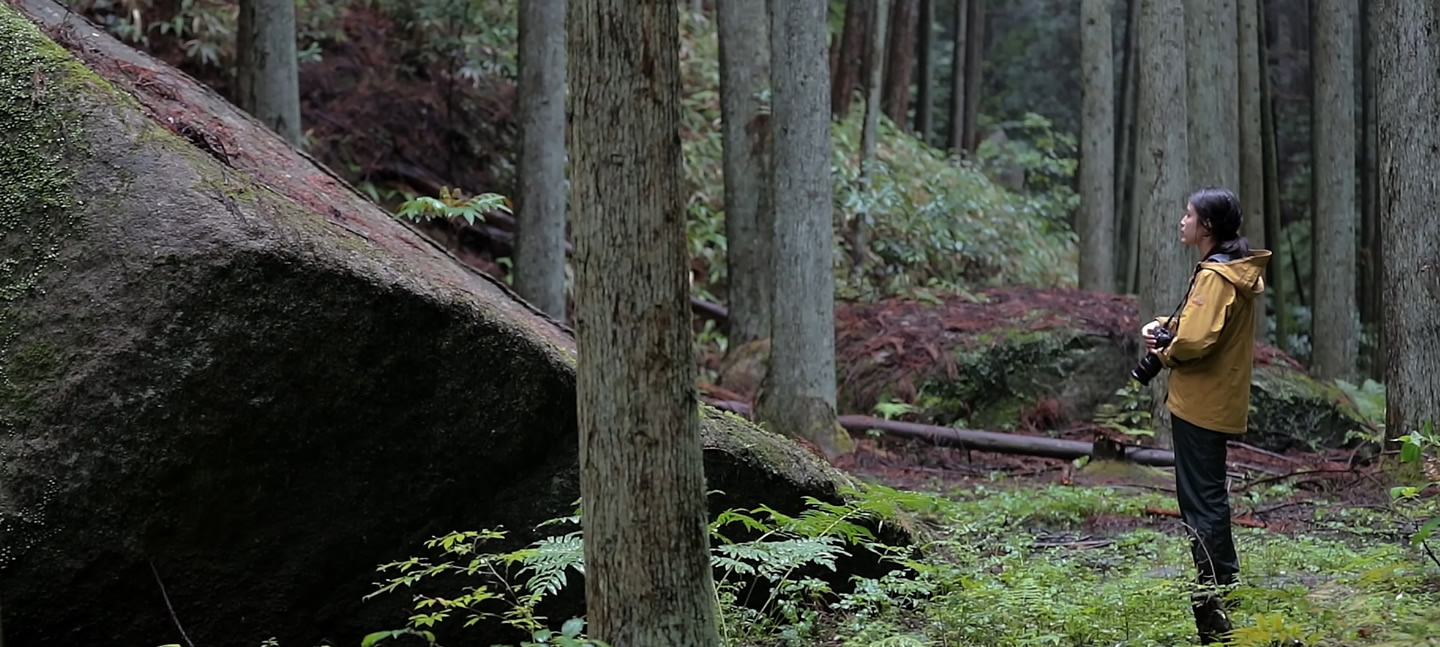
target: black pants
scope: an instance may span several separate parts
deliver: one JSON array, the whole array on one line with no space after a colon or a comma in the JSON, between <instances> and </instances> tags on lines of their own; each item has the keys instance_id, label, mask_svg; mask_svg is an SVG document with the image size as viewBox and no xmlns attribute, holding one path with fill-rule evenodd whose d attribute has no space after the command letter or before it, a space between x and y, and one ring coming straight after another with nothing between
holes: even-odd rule
<instances>
[{"instance_id":1,"label":"black pants","mask_svg":"<svg viewBox=\"0 0 1440 647\"><path fill-rule=\"evenodd\" d=\"M1234 583L1240 569L1231 531L1231 513L1226 486L1226 442L1232 435L1205 429L1172 415L1176 471L1177 498L1183 520L1191 534L1191 548L1200 583L1204 585L1228 585Z\"/></svg>"}]
</instances>

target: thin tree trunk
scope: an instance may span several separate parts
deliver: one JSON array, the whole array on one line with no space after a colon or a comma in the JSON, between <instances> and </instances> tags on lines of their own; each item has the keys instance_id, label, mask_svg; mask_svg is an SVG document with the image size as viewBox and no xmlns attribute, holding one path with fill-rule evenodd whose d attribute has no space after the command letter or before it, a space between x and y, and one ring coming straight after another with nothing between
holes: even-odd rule
<instances>
[{"instance_id":1,"label":"thin tree trunk","mask_svg":"<svg viewBox=\"0 0 1440 647\"><path fill-rule=\"evenodd\" d=\"M1108 292L1114 291L1114 197L1113 193L1114 119L1113 47L1110 0L1081 0L1082 95L1083 99L1080 177L1081 206L1079 216L1080 241L1079 280L1081 289Z\"/></svg>"},{"instance_id":2,"label":"thin tree trunk","mask_svg":"<svg viewBox=\"0 0 1440 647\"><path fill-rule=\"evenodd\" d=\"M1186 14L1181 0L1150 0L1142 3L1138 27L1141 56L1137 102L1137 133L1138 212L1145 222L1142 231L1144 242L1141 248L1140 305L1142 319L1169 315L1184 295L1191 267L1179 243L1178 223L1183 211L1188 188L1189 150L1186 130L1175 125L1187 123ZM1166 449L1172 446L1168 411L1164 403L1168 381L1166 373L1151 382L1157 443Z\"/></svg>"},{"instance_id":3,"label":"thin tree trunk","mask_svg":"<svg viewBox=\"0 0 1440 647\"><path fill-rule=\"evenodd\" d=\"M952 154L958 154L965 150L964 139L966 117L967 59L967 24L969 0L955 0L953 12L953 46L951 64L951 91L947 132L947 147Z\"/></svg>"},{"instance_id":4,"label":"thin tree trunk","mask_svg":"<svg viewBox=\"0 0 1440 647\"><path fill-rule=\"evenodd\" d=\"M862 193L868 193L873 185L873 171L882 106L883 79L881 62L886 51L887 21L889 0L874 0L877 9L871 14L874 22L870 27L871 37L866 50L866 65L871 72L866 81L866 109L861 141L859 185ZM871 214L861 209L854 216L850 225L852 276L857 283L863 278L868 254L868 231L871 226Z\"/></svg>"},{"instance_id":5,"label":"thin tree trunk","mask_svg":"<svg viewBox=\"0 0 1440 647\"><path fill-rule=\"evenodd\" d=\"M965 115L963 136L965 149L973 155L979 143L979 127L978 123L983 80L986 14L986 0L968 0L967 6L966 63Z\"/></svg>"},{"instance_id":6,"label":"thin tree trunk","mask_svg":"<svg viewBox=\"0 0 1440 647\"><path fill-rule=\"evenodd\" d=\"M885 75L884 110L899 129L907 130L910 123L908 116L912 70L915 62L916 40L916 31L918 20L919 0L895 0L891 6L890 29Z\"/></svg>"},{"instance_id":7,"label":"thin tree trunk","mask_svg":"<svg viewBox=\"0 0 1440 647\"><path fill-rule=\"evenodd\" d=\"M835 43L834 64L832 68L831 110L834 119L843 120L848 116L861 75L868 76L869 72L864 67L868 25L876 0L847 0L845 19L841 38ZM754 2L745 6L747 11L764 11ZM764 46L768 48L768 40Z\"/></svg>"},{"instance_id":8,"label":"thin tree trunk","mask_svg":"<svg viewBox=\"0 0 1440 647\"><path fill-rule=\"evenodd\" d=\"M1239 133L1239 191L1244 221L1243 233L1254 248L1266 248L1264 208L1265 204L1262 120L1262 101L1260 75L1264 69L1260 56L1260 35L1258 31L1259 0L1239 0L1237 5L1238 19ZM1267 335L1266 294L1261 294L1256 301L1256 339L1263 342Z\"/></svg>"},{"instance_id":9,"label":"thin tree trunk","mask_svg":"<svg viewBox=\"0 0 1440 647\"><path fill-rule=\"evenodd\" d=\"M1118 175L1120 203L1117 213L1124 223L1124 266L1121 275L1124 293L1138 295L1139 285L1138 273L1140 254L1139 248L1143 223L1137 208L1137 180L1136 161L1138 153L1136 141L1136 121L1140 52L1138 35L1139 11L1142 0L1127 0L1126 57L1126 77L1123 101L1123 114L1121 128L1121 151L1122 167Z\"/></svg>"},{"instance_id":10,"label":"thin tree trunk","mask_svg":"<svg viewBox=\"0 0 1440 647\"><path fill-rule=\"evenodd\" d=\"M568 61L575 105L570 140L574 169L577 282L577 391L587 620L591 635L612 645L678 645L715 646L719 645L708 544L706 499L688 296L688 255L683 215L685 203L680 135L679 8L675 2L636 3L631 0L590 0L570 3ZM824 48L816 49L816 74L824 74ZM819 119L828 124L821 96Z\"/></svg>"},{"instance_id":11,"label":"thin tree trunk","mask_svg":"<svg viewBox=\"0 0 1440 647\"><path fill-rule=\"evenodd\" d=\"M920 0L918 26L918 39L919 77L917 86L916 117L916 130L918 138L924 142L930 142L933 126L933 87L935 75L934 31L935 13L934 0Z\"/></svg>"},{"instance_id":12,"label":"thin tree trunk","mask_svg":"<svg viewBox=\"0 0 1440 647\"><path fill-rule=\"evenodd\" d=\"M728 325L728 348L734 350L749 342L770 338L774 282L771 278L774 222L770 172L771 123L761 97L770 86L768 16L743 0L718 0L717 19L719 34L725 198L726 248L730 310ZM867 0L857 0L851 4L862 4Z\"/></svg>"},{"instance_id":13,"label":"thin tree trunk","mask_svg":"<svg viewBox=\"0 0 1440 647\"><path fill-rule=\"evenodd\" d=\"M1437 76L1440 61L1433 35L1440 29L1432 2L1378 0L1377 14L1378 120L1378 158L1380 162L1381 235L1388 257L1384 265L1387 409L1386 435L1392 439L1419 429L1427 421L1440 423L1440 371L1435 370L1435 358L1440 355L1440 219L1434 216L1435 205L1440 202L1440 152L1436 149L1440 134L1440 81Z\"/></svg>"},{"instance_id":14,"label":"thin tree trunk","mask_svg":"<svg viewBox=\"0 0 1440 647\"><path fill-rule=\"evenodd\" d=\"M1374 14L1376 3L1370 2L1363 5L1360 19L1362 24L1362 103L1363 109L1361 135L1362 165L1361 192L1361 270L1357 282L1357 297L1360 307L1362 328L1374 336L1366 358L1369 378L1379 381L1384 379L1385 367L1383 312L1382 266L1384 262L1383 246L1380 236L1378 182L1377 135L1376 131L1377 107L1376 27L1379 21Z\"/></svg>"},{"instance_id":15,"label":"thin tree trunk","mask_svg":"<svg viewBox=\"0 0 1440 647\"><path fill-rule=\"evenodd\" d=\"M1264 2L1259 2L1258 7L1261 70L1260 79L1262 98L1261 115L1265 208L1265 237L1273 249L1272 256L1267 268L1267 279L1272 309L1275 313L1276 326L1275 343L1279 348L1289 350L1290 337L1295 333L1290 306L1290 278L1286 276L1290 263L1280 251L1282 233L1281 198L1279 185L1277 136L1275 124L1275 106L1266 36Z\"/></svg>"},{"instance_id":16,"label":"thin tree trunk","mask_svg":"<svg viewBox=\"0 0 1440 647\"><path fill-rule=\"evenodd\" d=\"M566 0L550 0L546 2L522 2L519 8L519 112L521 147L518 169L518 203L514 261L515 290L539 309L560 321L565 321L565 162L565 22Z\"/></svg>"},{"instance_id":17,"label":"thin tree trunk","mask_svg":"<svg viewBox=\"0 0 1440 647\"><path fill-rule=\"evenodd\" d=\"M240 107L251 114L294 146L301 145L301 127L296 40L295 3L288 0L241 0L236 35L237 63L237 88Z\"/></svg>"},{"instance_id":18,"label":"thin tree trunk","mask_svg":"<svg viewBox=\"0 0 1440 647\"><path fill-rule=\"evenodd\" d=\"M770 365L757 398L757 413L774 431L811 440L830 457L851 451L854 442L836 420L834 301L831 153L829 123L825 109L829 91L825 63L826 21L825 3L797 2L771 2L770 7L774 151L775 260L775 295Z\"/></svg>"},{"instance_id":19,"label":"thin tree trunk","mask_svg":"<svg viewBox=\"0 0 1440 647\"><path fill-rule=\"evenodd\" d=\"M1234 190L1238 183L1239 173L1238 76L1236 68L1237 14L1233 0L1185 0L1187 81L1187 133L1190 149L1189 183L1195 188L1203 186L1222 186Z\"/></svg>"},{"instance_id":20,"label":"thin tree trunk","mask_svg":"<svg viewBox=\"0 0 1440 647\"><path fill-rule=\"evenodd\" d=\"M1312 253L1313 301L1311 371L1319 377L1352 379L1356 366L1359 336L1354 287L1355 278L1356 166L1354 98L1354 51L1355 3L1345 0L1313 0L1312 23L1312 69L1314 76L1312 131L1312 187L1313 249Z\"/></svg>"}]
</instances>

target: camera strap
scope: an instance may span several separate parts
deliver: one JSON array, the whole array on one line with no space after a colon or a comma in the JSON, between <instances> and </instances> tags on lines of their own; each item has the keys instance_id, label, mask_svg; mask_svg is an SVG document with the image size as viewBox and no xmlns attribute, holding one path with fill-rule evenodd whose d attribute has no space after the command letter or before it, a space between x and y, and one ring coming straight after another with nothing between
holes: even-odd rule
<instances>
[{"instance_id":1,"label":"camera strap","mask_svg":"<svg viewBox=\"0 0 1440 647\"><path fill-rule=\"evenodd\" d=\"M1197 263L1184 295L1173 312L1167 323L1170 325L1163 326L1172 332L1178 332L1179 318L1188 300L1200 272L1203 268ZM1217 262L1224 263L1232 260L1232 256L1220 252L1216 252L1206 257L1202 262ZM1173 324L1174 328L1170 328Z\"/></svg>"}]
</instances>

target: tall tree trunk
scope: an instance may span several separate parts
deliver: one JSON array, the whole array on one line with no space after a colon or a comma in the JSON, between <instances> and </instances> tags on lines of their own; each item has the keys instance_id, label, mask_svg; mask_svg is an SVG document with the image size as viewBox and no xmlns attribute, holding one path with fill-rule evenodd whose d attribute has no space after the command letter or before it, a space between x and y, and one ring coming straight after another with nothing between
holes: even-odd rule
<instances>
[{"instance_id":1,"label":"tall tree trunk","mask_svg":"<svg viewBox=\"0 0 1440 647\"><path fill-rule=\"evenodd\" d=\"M749 342L770 338L774 282L771 278L774 223L770 171L771 122L761 97L770 86L768 16L743 0L718 0L717 15L719 38L725 197L729 315L728 322L729 349L736 349ZM850 5L863 4L868 0L854 0Z\"/></svg>"},{"instance_id":2,"label":"tall tree trunk","mask_svg":"<svg viewBox=\"0 0 1440 647\"><path fill-rule=\"evenodd\" d=\"M1236 58L1237 28L1234 0L1185 0L1187 81L1188 87L1187 133L1190 149L1189 170L1191 187L1222 186L1235 190L1239 178L1238 81Z\"/></svg>"},{"instance_id":3,"label":"tall tree trunk","mask_svg":"<svg viewBox=\"0 0 1440 647\"><path fill-rule=\"evenodd\" d=\"M1312 106L1312 191L1313 243L1312 254L1313 300L1311 369L1318 377L1352 379L1356 366L1359 336L1355 294L1356 161L1354 103L1354 55L1355 3L1345 0L1313 0L1311 57L1314 83Z\"/></svg>"},{"instance_id":4,"label":"tall tree trunk","mask_svg":"<svg viewBox=\"0 0 1440 647\"><path fill-rule=\"evenodd\" d=\"M832 68L831 109L833 117L838 120L847 118L861 76L870 74L864 67L868 28L876 0L847 0L845 18L841 38L835 41L833 57L835 62ZM747 11L761 11L755 2L746 6ZM768 48L768 41L763 45Z\"/></svg>"},{"instance_id":5,"label":"tall tree trunk","mask_svg":"<svg viewBox=\"0 0 1440 647\"><path fill-rule=\"evenodd\" d=\"M630 0L587 0L569 3L569 69L575 107L569 142L573 156L577 279L577 393L587 618L591 635L612 645L719 645L708 545L706 499L690 323L680 130L679 7L675 2L634 2ZM824 46L815 50L817 74L825 73ZM822 96L817 117L828 124Z\"/></svg>"},{"instance_id":6,"label":"tall tree trunk","mask_svg":"<svg viewBox=\"0 0 1440 647\"><path fill-rule=\"evenodd\" d=\"M882 62L886 51L887 20L889 0L874 0L877 9L872 13L873 22L870 26L871 37L866 50L866 64L871 74L866 80L866 109L861 141L859 185L862 193L868 193L872 189L875 158L881 112L881 96L883 88ZM872 215L864 210L859 210L850 223L850 234L852 277L857 283L863 279L868 255L868 232L872 223Z\"/></svg>"},{"instance_id":7,"label":"tall tree trunk","mask_svg":"<svg viewBox=\"0 0 1440 647\"><path fill-rule=\"evenodd\" d=\"M986 30L986 0L968 0L967 4L968 14L966 20L966 66L965 113L963 137L965 149L971 153L975 152L980 140L978 123L983 85L984 51Z\"/></svg>"},{"instance_id":8,"label":"tall tree trunk","mask_svg":"<svg viewBox=\"0 0 1440 647\"><path fill-rule=\"evenodd\" d=\"M1433 3L1395 0L1378 0L1377 14L1378 118L1378 157L1380 164L1381 233L1388 257L1384 265L1385 330L1387 353L1387 436L1392 439L1418 429L1426 420L1440 423L1440 373L1434 368L1435 357L1440 356L1440 219L1434 216L1434 206L1440 202L1440 178L1435 171L1440 165L1440 79L1436 79L1440 58L1433 36L1439 28Z\"/></svg>"},{"instance_id":9,"label":"tall tree trunk","mask_svg":"<svg viewBox=\"0 0 1440 647\"><path fill-rule=\"evenodd\" d=\"M519 112L521 147L518 169L518 197L517 226L514 255L514 276L516 291L542 311L560 321L565 321L566 298L565 289L565 128L565 24L566 0L550 0L546 2L522 2L519 8Z\"/></svg>"},{"instance_id":10,"label":"tall tree trunk","mask_svg":"<svg viewBox=\"0 0 1440 647\"><path fill-rule=\"evenodd\" d=\"M1265 205L1261 83L1260 76L1265 69L1260 57L1259 10L1260 0L1239 0L1237 4L1238 41L1237 45L1239 86L1238 93L1239 129L1239 196L1241 201L1243 218L1243 234L1255 248L1264 248L1266 244L1264 210ZM1261 294L1256 300L1256 341L1265 341L1267 331L1266 294Z\"/></svg>"},{"instance_id":11,"label":"tall tree trunk","mask_svg":"<svg viewBox=\"0 0 1440 647\"><path fill-rule=\"evenodd\" d=\"M1111 292L1114 288L1114 197L1113 193L1114 119L1113 47L1110 0L1081 0L1081 53L1083 102L1080 175L1081 205L1079 216L1081 248L1079 263L1079 281L1081 289Z\"/></svg>"},{"instance_id":12,"label":"tall tree trunk","mask_svg":"<svg viewBox=\"0 0 1440 647\"><path fill-rule=\"evenodd\" d=\"M775 230L775 294L770 365L757 398L756 415L776 431L812 441L831 457L850 451L854 442L838 423L836 413L833 250L831 158L831 139L825 106L828 96L828 77L825 73L826 14L824 2L773 2L769 4L771 47Z\"/></svg>"},{"instance_id":13,"label":"tall tree trunk","mask_svg":"<svg viewBox=\"0 0 1440 647\"><path fill-rule=\"evenodd\" d=\"M918 138L924 142L929 142L933 127L933 108L934 98L933 87L935 76L934 27L935 19L935 0L920 0L918 24L918 39L919 77L917 83L916 118L916 130Z\"/></svg>"},{"instance_id":14,"label":"tall tree trunk","mask_svg":"<svg viewBox=\"0 0 1440 647\"><path fill-rule=\"evenodd\" d=\"M1175 126L1187 122L1186 14L1181 0L1147 0L1142 3L1138 27L1141 57L1137 98L1137 135L1138 213L1143 221L1139 290L1142 319L1171 315L1185 291L1192 266L1181 247L1177 230L1188 190L1189 149L1186 129ZM1173 445L1164 395L1169 383L1164 373L1151 382L1158 445L1168 448Z\"/></svg>"},{"instance_id":15,"label":"tall tree trunk","mask_svg":"<svg viewBox=\"0 0 1440 647\"><path fill-rule=\"evenodd\" d=\"M918 20L919 0L895 0L891 6L889 43L887 50L883 104L885 112L899 129L907 130L910 123L908 117L910 92L916 47L916 31Z\"/></svg>"},{"instance_id":16,"label":"tall tree trunk","mask_svg":"<svg viewBox=\"0 0 1440 647\"><path fill-rule=\"evenodd\" d=\"M1138 294L1139 284L1138 274L1142 220L1137 210L1137 182L1136 161L1138 153L1136 143L1136 121L1140 50L1138 35L1139 11L1142 0L1127 0L1126 55L1126 71L1122 102L1121 137L1119 154L1121 161L1117 179L1118 204L1117 213L1123 222L1124 238L1121 244L1124 261L1119 277L1123 282L1122 292L1129 294Z\"/></svg>"},{"instance_id":17,"label":"tall tree trunk","mask_svg":"<svg viewBox=\"0 0 1440 647\"><path fill-rule=\"evenodd\" d=\"M949 104L949 118L947 126L947 147L950 152L957 154L965 150L964 139L966 119L966 100L967 78L968 8L971 0L955 0L953 11L953 44L951 64L951 94Z\"/></svg>"},{"instance_id":18,"label":"tall tree trunk","mask_svg":"<svg viewBox=\"0 0 1440 647\"><path fill-rule=\"evenodd\" d=\"M1290 339L1295 330L1290 305L1290 279L1287 275L1290 263L1280 251L1280 244L1283 231L1281 215L1281 198L1278 167L1278 146L1275 119L1275 100L1270 72L1264 1L1258 4L1261 73L1260 78L1262 99L1261 117L1265 207L1264 211L1265 237L1273 249L1266 276L1269 289L1271 307L1275 314L1276 327L1275 342L1279 348L1288 350Z\"/></svg>"},{"instance_id":19,"label":"tall tree trunk","mask_svg":"<svg viewBox=\"0 0 1440 647\"><path fill-rule=\"evenodd\" d=\"M237 59L237 88L240 107L251 114L294 146L301 145L301 128L296 40L295 3L289 0L242 0L240 4L236 37Z\"/></svg>"},{"instance_id":20,"label":"tall tree trunk","mask_svg":"<svg viewBox=\"0 0 1440 647\"><path fill-rule=\"evenodd\" d=\"M1360 270L1357 282L1357 297L1361 314L1362 328L1373 335L1373 341L1366 356L1367 376L1378 381L1385 378L1382 271L1384 256L1380 230L1378 183L1377 134L1376 130L1377 104L1376 29L1379 21L1375 14L1376 2L1364 3L1360 19L1362 24L1362 102L1363 110L1361 134L1362 172L1360 185L1361 203L1361 245Z\"/></svg>"}]
</instances>

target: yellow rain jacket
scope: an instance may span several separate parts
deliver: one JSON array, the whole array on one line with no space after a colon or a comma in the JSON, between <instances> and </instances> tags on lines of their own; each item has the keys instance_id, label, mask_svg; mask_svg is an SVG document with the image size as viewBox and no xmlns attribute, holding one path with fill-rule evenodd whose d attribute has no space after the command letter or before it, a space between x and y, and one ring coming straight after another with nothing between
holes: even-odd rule
<instances>
[{"instance_id":1,"label":"yellow rain jacket","mask_svg":"<svg viewBox=\"0 0 1440 647\"><path fill-rule=\"evenodd\" d=\"M1176 333L1170 345L1158 354L1162 362L1170 370L1167 405L1172 414L1200 427L1221 432L1240 434L1246 432L1254 349L1256 297L1264 291L1263 272L1272 253L1267 250L1252 250L1251 256L1226 262L1201 262L1185 305L1179 316L1178 329L1167 316L1155 320Z\"/></svg>"}]
</instances>

